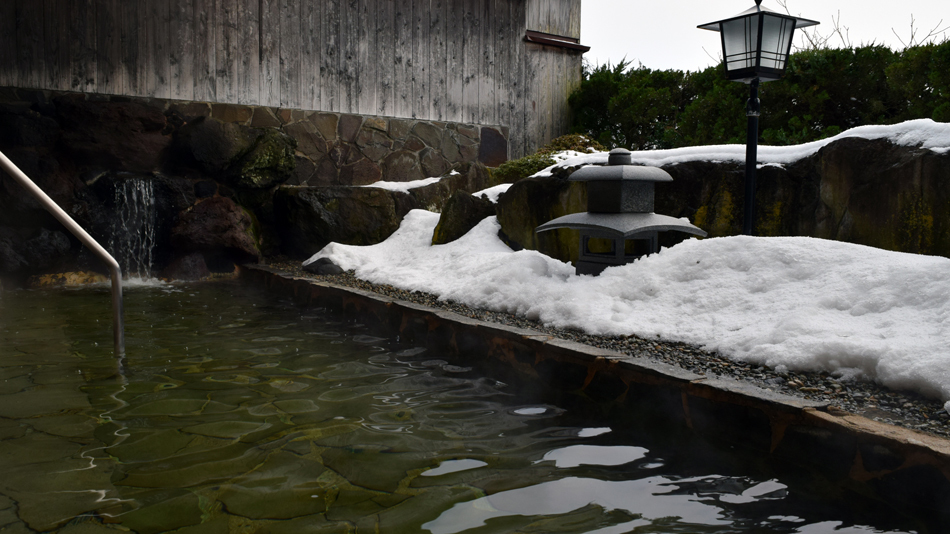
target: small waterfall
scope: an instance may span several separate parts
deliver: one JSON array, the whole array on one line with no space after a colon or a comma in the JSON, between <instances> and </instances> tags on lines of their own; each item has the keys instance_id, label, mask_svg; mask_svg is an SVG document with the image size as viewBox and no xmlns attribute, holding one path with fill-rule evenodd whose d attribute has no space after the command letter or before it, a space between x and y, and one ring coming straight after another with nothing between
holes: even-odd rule
<instances>
[{"instance_id":1,"label":"small waterfall","mask_svg":"<svg viewBox=\"0 0 950 534\"><path fill-rule=\"evenodd\" d=\"M152 181L144 178L130 178L116 183L115 198L116 216L112 222L111 235L109 242L109 249L117 260L127 278L135 277L147 279L152 277L153 253L156 241L156 208Z\"/></svg>"}]
</instances>

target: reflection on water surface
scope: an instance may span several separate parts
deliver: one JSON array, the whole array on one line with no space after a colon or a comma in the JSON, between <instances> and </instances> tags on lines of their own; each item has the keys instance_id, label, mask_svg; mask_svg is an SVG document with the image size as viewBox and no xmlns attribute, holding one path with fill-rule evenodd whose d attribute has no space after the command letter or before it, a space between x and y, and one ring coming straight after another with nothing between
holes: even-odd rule
<instances>
[{"instance_id":1,"label":"reflection on water surface","mask_svg":"<svg viewBox=\"0 0 950 534\"><path fill-rule=\"evenodd\" d=\"M913 522L893 518L862 501L826 501L740 459L682 436L661 436L524 394L469 364L374 336L371 330L313 309L302 310L260 292L229 283L130 288L126 293L127 357L121 364L112 357L108 292L104 289L7 292L0 299L0 530L22 532L102 533L129 530L143 533L498 532L833 532L909 531Z\"/></svg>"}]
</instances>

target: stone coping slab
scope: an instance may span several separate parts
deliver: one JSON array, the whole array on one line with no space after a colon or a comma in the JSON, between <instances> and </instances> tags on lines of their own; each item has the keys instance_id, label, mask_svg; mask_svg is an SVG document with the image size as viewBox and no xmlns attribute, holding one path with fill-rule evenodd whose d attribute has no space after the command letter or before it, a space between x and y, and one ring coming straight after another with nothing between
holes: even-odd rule
<instances>
[{"instance_id":1,"label":"stone coping slab","mask_svg":"<svg viewBox=\"0 0 950 534\"><path fill-rule=\"evenodd\" d=\"M263 265L246 265L239 270L242 278L291 297L300 305L316 305L340 311L346 316L374 326L388 335L478 363L504 363L517 378L559 393L565 393L682 426L707 438L754 450L777 461L805 468L834 484L902 506L938 516L937 522L950 524L950 440L878 422L839 410L826 404L777 393L735 380L710 378L668 364L569 341L532 330L478 320L451 312L391 298L364 290L294 276Z\"/></svg>"}]
</instances>

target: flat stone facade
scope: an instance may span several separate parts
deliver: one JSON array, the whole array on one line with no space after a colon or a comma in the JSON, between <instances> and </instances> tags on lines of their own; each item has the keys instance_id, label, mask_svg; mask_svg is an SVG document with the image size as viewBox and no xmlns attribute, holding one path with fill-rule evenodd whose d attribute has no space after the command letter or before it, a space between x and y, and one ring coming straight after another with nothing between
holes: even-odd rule
<instances>
[{"instance_id":1,"label":"flat stone facade","mask_svg":"<svg viewBox=\"0 0 950 534\"><path fill-rule=\"evenodd\" d=\"M402 182L441 176L460 163L480 162L488 166L496 166L508 160L509 132L508 127L312 111L272 107L117 96L22 89L7 87L0 89L0 103L29 102L41 108L54 97L65 95L83 95L87 100L102 102L132 102L162 111L172 123L185 123L200 117L209 117L228 123L235 123L257 128L277 128L297 140L296 170L288 185L334 186L339 185L366 185L380 180Z\"/></svg>"}]
</instances>

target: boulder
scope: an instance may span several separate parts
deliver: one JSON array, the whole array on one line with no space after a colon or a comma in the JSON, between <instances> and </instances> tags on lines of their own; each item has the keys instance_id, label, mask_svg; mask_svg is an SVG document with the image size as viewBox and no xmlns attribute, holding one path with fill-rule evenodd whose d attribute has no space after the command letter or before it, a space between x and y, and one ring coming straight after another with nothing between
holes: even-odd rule
<instances>
[{"instance_id":1,"label":"boulder","mask_svg":"<svg viewBox=\"0 0 950 534\"><path fill-rule=\"evenodd\" d=\"M328 258L320 258L314 261L303 265L303 270L310 273L322 275L335 275L344 273L343 269L334 263Z\"/></svg>"},{"instance_id":2,"label":"boulder","mask_svg":"<svg viewBox=\"0 0 950 534\"><path fill-rule=\"evenodd\" d=\"M266 189L288 180L292 176L296 166L295 151L297 143L292 137L274 128L254 128L235 123L226 123L213 118L200 117L178 129L174 149L179 162L196 165L200 170L212 177L223 180L233 187L249 189Z\"/></svg>"},{"instance_id":3,"label":"boulder","mask_svg":"<svg viewBox=\"0 0 950 534\"><path fill-rule=\"evenodd\" d=\"M75 215L80 206L83 184L75 175L64 170L57 159L43 152L30 148L19 147L3 151L8 158L54 201L68 213ZM55 223L53 218L38 200L23 187L3 172L0 172L0 225L19 226L50 226Z\"/></svg>"},{"instance_id":4,"label":"boulder","mask_svg":"<svg viewBox=\"0 0 950 534\"><path fill-rule=\"evenodd\" d=\"M467 192L456 191L446 202L437 225L433 233L432 244L436 245L448 243L459 238L476 226L479 222L488 217L495 215L495 205L490 201L476 197Z\"/></svg>"},{"instance_id":5,"label":"boulder","mask_svg":"<svg viewBox=\"0 0 950 534\"><path fill-rule=\"evenodd\" d=\"M228 182L236 188L255 189L266 189L287 181L292 175L296 165L295 154L296 141L291 137L275 129L265 129L248 152L238 160L232 163L228 170Z\"/></svg>"},{"instance_id":6,"label":"boulder","mask_svg":"<svg viewBox=\"0 0 950 534\"><path fill-rule=\"evenodd\" d=\"M447 199L456 191L470 193L487 187L490 177L487 169L479 163L459 165L459 173L446 175L439 182L422 187L412 189L407 193L371 187L334 186L328 187L280 186L274 197L273 211L276 225L276 235L280 236L280 248L283 253L296 258L308 257L330 242L360 245L376 244L384 240L397 229L404 215L412 209L426 209L432 211L441 211Z\"/></svg>"},{"instance_id":7,"label":"boulder","mask_svg":"<svg viewBox=\"0 0 950 534\"><path fill-rule=\"evenodd\" d=\"M757 172L755 236L806 236L850 242L890 250L950 257L950 184L943 177L950 175L950 153L896 145L885 139L844 138L828 144L812 155L784 166L772 165L760 167ZM744 163L696 161L663 166L674 182L656 184L656 213L686 218L713 237L736 235L742 231L744 196ZM502 231L510 246L536 249L562 260L576 259L576 231L561 230L534 235L533 230L540 223L568 213L586 210L586 201L564 180L575 169L555 169L554 177L525 179L513 185L499 202L497 209ZM660 245L670 246L688 237L673 231L660 234ZM575 236L555 235L559 232Z\"/></svg>"},{"instance_id":8,"label":"boulder","mask_svg":"<svg viewBox=\"0 0 950 534\"><path fill-rule=\"evenodd\" d=\"M164 278L175 280L201 280L211 275L202 254L198 252L194 252L177 258L170 263L162 272Z\"/></svg>"},{"instance_id":9,"label":"boulder","mask_svg":"<svg viewBox=\"0 0 950 534\"><path fill-rule=\"evenodd\" d=\"M200 169L212 176L223 175L234 161L249 151L256 142L262 130L233 123L226 123L219 120L206 117L199 117L180 128L175 137L175 150L177 155L186 161L190 160L197 164Z\"/></svg>"},{"instance_id":10,"label":"boulder","mask_svg":"<svg viewBox=\"0 0 950 534\"><path fill-rule=\"evenodd\" d=\"M59 125L56 121L33 110L27 102L0 104L0 145L5 148L14 146L25 147L53 147L59 139L61 134Z\"/></svg>"},{"instance_id":11,"label":"boulder","mask_svg":"<svg viewBox=\"0 0 950 534\"><path fill-rule=\"evenodd\" d=\"M0 273L6 274L43 272L62 262L70 256L71 248L71 243L67 235L60 231L41 228L35 230L0 227Z\"/></svg>"},{"instance_id":12,"label":"boulder","mask_svg":"<svg viewBox=\"0 0 950 534\"><path fill-rule=\"evenodd\" d=\"M495 208L502 233L500 237L513 249L518 250L525 248L539 251L565 262L576 260L578 253L578 232L574 230L561 229L539 233L534 232L536 227L555 218L572 213L587 211L587 194L583 182L572 182L552 175L551 177L527 178L519 181L512 185L505 194L501 196Z\"/></svg>"},{"instance_id":13,"label":"boulder","mask_svg":"<svg viewBox=\"0 0 950 534\"><path fill-rule=\"evenodd\" d=\"M18 234L14 229L6 227L0 227L0 273L8 274L17 272L26 268L29 266L28 261L22 254L22 240Z\"/></svg>"},{"instance_id":14,"label":"boulder","mask_svg":"<svg viewBox=\"0 0 950 534\"><path fill-rule=\"evenodd\" d=\"M217 196L199 202L180 215L178 222L172 230L171 239L172 246L179 253L201 253L208 268L215 272L224 272L233 270L235 264L260 261L260 254L257 241L254 235L252 217L244 210L228 198Z\"/></svg>"},{"instance_id":15,"label":"boulder","mask_svg":"<svg viewBox=\"0 0 950 534\"><path fill-rule=\"evenodd\" d=\"M161 169L166 150L171 144L171 136L166 134L167 121L162 109L134 102L86 101L84 95L69 95L53 99L58 120L62 128L62 142L75 161L77 168L109 169L115 171L148 172Z\"/></svg>"},{"instance_id":16,"label":"boulder","mask_svg":"<svg viewBox=\"0 0 950 534\"><path fill-rule=\"evenodd\" d=\"M896 251L950 256L950 185L941 177L950 175L950 154L940 154L930 150L895 145L885 139L843 138L827 145L814 154L785 166L764 166L757 170L755 234L762 236L809 236L861 244ZM723 162L688 162L663 167L675 180L671 183L657 184L656 212L689 219L713 237L735 235L741 233L744 177L744 164Z\"/></svg>"},{"instance_id":17,"label":"boulder","mask_svg":"<svg viewBox=\"0 0 950 534\"><path fill-rule=\"evenodd\" d=\"M331 242L358 245L376 244L384 240L397 229L403 216L415 206L411 196L404 193L375 188L335 186L330 187L280 186L274 196L274 209L278 233L281 238L281 251L291 257L301 258L310 256Z\"/></svg>"},{"instance_id":18,"label":"boulder","mask_svg":"<svg viewBox=\"0 0 950 534\"><path fill-rule=\"evenodd\" d=\"M488 169L480 163L465 163L456 165L456 169L442 176L438 182L421 187L410 189L409 193L414 201L414 207L431 211L440 212L450 196L457 191L472 193L489 187L491 178Z\"/></svg>"},{"instance_id":19,"label":"boulder","mask_svg":"<svg viewBox=\"0 0 950 534\"><path fill-rule=\"evenodd\" d=\"M950 184L946 179L950 174L950 153L936 153L931 150L897 146L886 140L869 140L857 138L845 138L825 146L814 157L815 163L801 170L820 175L817 186L810 189L812 204L818 207L813 215L800 223L801 231L818 237L862 244L895 251L950 256Z\"/></svg>"}]
</instances>

